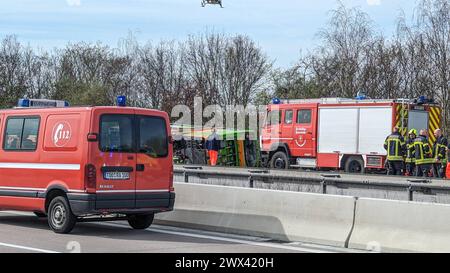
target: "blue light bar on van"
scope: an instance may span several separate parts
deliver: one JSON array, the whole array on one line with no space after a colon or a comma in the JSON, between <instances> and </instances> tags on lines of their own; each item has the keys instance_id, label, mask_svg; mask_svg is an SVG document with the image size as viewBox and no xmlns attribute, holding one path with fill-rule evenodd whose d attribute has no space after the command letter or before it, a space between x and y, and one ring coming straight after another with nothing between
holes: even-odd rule
<instances>
[{"instance_id":1,"label":"blue light bar on van","mask_svg":"<svg viewBox=\"0 0 450 273\"><path fill-rule=\"evenodd\" d=\"M28 99L19 99L18 103L18 107L30 107L30 100Z\"/></svg>"},{"instance_id":2,"label":"blue light bar on van","mask_svg":"<svg viewBox=\"0 0 450 273\"><path fill-rule=\"evenodd\" d=\"M42 108L61 107L68 107L69 103L65 101L57 100L36 99L19 99L17 107L22 108Z\"/></svg>"},{"instance_id":3,"label":"blue light bar on van","mask_svg":"<svg viewBox=\"0 0 450 273\"><path fill-rule=\"evenodd\" d=\"M122 107L126 107L126 96L118 96L117 99L117 106Z\"/></svg>"}]
</instances>

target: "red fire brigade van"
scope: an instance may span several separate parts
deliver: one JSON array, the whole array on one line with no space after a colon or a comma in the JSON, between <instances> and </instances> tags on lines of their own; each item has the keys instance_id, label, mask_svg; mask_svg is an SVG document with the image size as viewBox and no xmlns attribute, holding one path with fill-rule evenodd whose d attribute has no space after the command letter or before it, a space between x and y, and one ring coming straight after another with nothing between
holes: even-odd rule
<instances>
[{"instance_id":1,"label":"red fire brigade van","mask_svg":"<svg viewBox=\"0 0 450 273\"><path fill-rule=\"evenodd\" d=\"M418 130L425 129L429 131L429 139L434 144L435 138L432 131L440 127L441 119L441 109L426 98L422 97L416 100L381 100L328 98L320 99L283 101L275 99L273 104L268 106L268 118L262 131L261 140L262 151L267 163L273 168L286 169L290 167L343 169L348 172L363 172L368 169L384 169L386 153L383 147L385 139L392 131L393 127L399 127L401 134L406 137L408 131L413 128Z\"/></svg>"},{"instance_id":2,"label":"red fire brigade van","mask_svg":"<svg viewBox=\"0 0 450 273\"><path fill-rule=\"evenodd\" d=\"M65 107L63 102L40 100L20 100L18 108L0 111L0 199L0 210L17 210L34 212L38 216L43 217L47 216L50 228L58 233L69 233L77 221L127 220L134 229L145 229L151 225L155 213L173 210L175 196L173 185L172 145L168 115L164 112L139 108L125 107L125 97L119 97L118 102L119 107Z\"/></svg>"}]
</instances>

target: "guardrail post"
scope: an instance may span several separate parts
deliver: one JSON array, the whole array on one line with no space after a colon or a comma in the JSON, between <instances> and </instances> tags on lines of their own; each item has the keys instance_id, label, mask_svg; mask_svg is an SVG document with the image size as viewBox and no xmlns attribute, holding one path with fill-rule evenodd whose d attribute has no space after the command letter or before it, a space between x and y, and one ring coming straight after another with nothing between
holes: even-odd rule
<instances>
[{"instance_id":1,"label":"guardrail post","mask_svg":"<svg viewBox=\"0 0 450 273\"><path fill-rule=\"evenodd\" d=\"M322 192L323 194L327 194L327 183L326 179L329 178L340 178L342 177L338 174L324 174L320 175L322 176L322 182L319 184L321 184Z\"/></svg>"},{"instance_id":2,"label":"guardrail post","mask_svg":"<svg viewBox=\"0 0 450 273\"><path fill-rule=\"evenodd\" d=\"M408 199L409 201L413 201L413 195L414 191L412 186L411 185L407 188L408 194Z\"/></svg>"},{"instance_id":3,"label":"guardrail post","mask_svg":"<svg viewBox=\"0 0 450 273\"><path fill-rule=\"evenodd\" d=\"M184 172L183 173L184 177L184 181L185 183L189 183L189 175L186 171Z\"/></svg>"},{"instance_id":4,"label":"guardrail post","mask_svg":"<svg viewBox=\"0 0 450 273\"><path fill-rule=\"evenodd\" d=\"M323 194L327 194L327 184L325 178L324 178L320 184L321 184L322 195Z\"/></svg>"},{"instance_id":5,"label":"guardrail post","mask_svg":"<svg viewBox=\"0 0 450 273\"><path fill-rule=\"evenodd\" d=\"M251 174L248 178L249 183L249 187L252 188L254 188L254 180Z\"/></svg>"}]
</instances>

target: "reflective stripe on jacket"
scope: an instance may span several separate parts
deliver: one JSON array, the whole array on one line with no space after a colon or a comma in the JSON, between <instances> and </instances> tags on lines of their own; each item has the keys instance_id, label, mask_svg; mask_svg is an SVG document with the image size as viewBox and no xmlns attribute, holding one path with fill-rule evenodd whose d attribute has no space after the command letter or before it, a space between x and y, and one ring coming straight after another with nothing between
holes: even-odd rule
<instances>
[{"instance_id":1,"label":"reflective stripe on jacket","mask_svg":"<svg viewBox=\"0 0 450 273\"><path fill-rule=\"evenodd\" d=\"M425 136L418 136L414 141L415 153L416 165L429 164L434 162L434 160L432 157L432 153L428 140Z\"/></svg>"},{"instance_id":2,"label":"reflective stripe on jacket","mask_svg":"<svg viewBox=\"0 0 450 273\"><path fill-rule=\"evenodd\" d=\"M406 146L407 152L405 162L408 163L415 163L415 153L414 138L408 138L407 143L406 141Z\"/></svg>"},{"instance_id":3,"label":"reflective stripe on jacket","mask_svg":"<svg viewBox=\"0 0 450 273\"><path fill-rule=\"evenodd\" d=\"M442 161L445 165L445 163L447 160L447 151L446 153L448 143L447 139L445 137L441 136L436 141L433 146L433 157L434 159Z\"/></svg>"},{"instance_id":4,"label":"reflective stripe on jacket","mask_svg":"<svg viewBox=\"0 0 450 273\"><path fill-rule=\"evenodd\" d=\"M406 148L406 145L403 136L402 136L398 133L393 133L386 138L384 145L384 147L387 151L387 160L392 161L403 161Z\"/></svg>"}]
</instances>

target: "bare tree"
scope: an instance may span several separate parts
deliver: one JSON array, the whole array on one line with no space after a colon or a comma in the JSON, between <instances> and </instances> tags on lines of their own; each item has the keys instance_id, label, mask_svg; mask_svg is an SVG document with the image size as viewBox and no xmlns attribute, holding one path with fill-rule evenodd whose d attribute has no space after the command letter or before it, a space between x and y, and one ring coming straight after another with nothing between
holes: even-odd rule
<instances>
[{"instance_id":1,"label":"bare tree","mask_svg":"<svg viewBox=\"0 0 450 273\"><path fill-rule=\"evenodd\" d=\"M220 34L208 34L205 36L190 36L185 47L185 57L189 76L199 94L203 99L206 104L232 105L239 104L247 105L253 99L257 92L264 88L267 83L268 76L272 65L268 58L256 44L247 37L243 36L230 37Z\"/></svg>"},{"instance_id":2,"label":"bare tree","mask_svg":"<svg viewBox=\"0 0 450 273\"><path fill-rule=\"evenodd\" d=\"M319 51L325 60L321 64L327 66L317 71L333 74L324 77L327 79L331 77L334 84L331 88L336 89L342 95L346 97L353 97L363 86L363 70L366 60L366 52L373 46L374 42L372 26L367 14L356 8L348 9L341 3L338 9L332 11L332 15L327 28L319 33L324 43L319 49Z\"/></svg>"},{"instance_id":3,"label":"bare tree","mask_svg":"<svg viewBox=\"0 0 450 273\"><path fill-rule=\"evenodd\" d=\"M0 95L2 99L0 103L0 106L3 107L14 104L18 98L26 94L26 74L23 68L23 48L17 40L16 36L8 36L0 43Z\"/></svg>"},{"instance_id":4,"label":"bare tree","mask_svg":"<svg viewBox=\"0 0 450 273\"><path fill-rule=\"evenodd\" d=\"M186 71L183 56L183 51L175 46L175 42L162 42L154 48L150 43L139 50L139 72L142 83L139 90L142 97L142 101L145 101L147 105L153 108L162 109L170 112L171 108L177 104L181 103L185 100L184 95L186 94L185 89L187 86Z\"/></svg>"}]
</instances>

